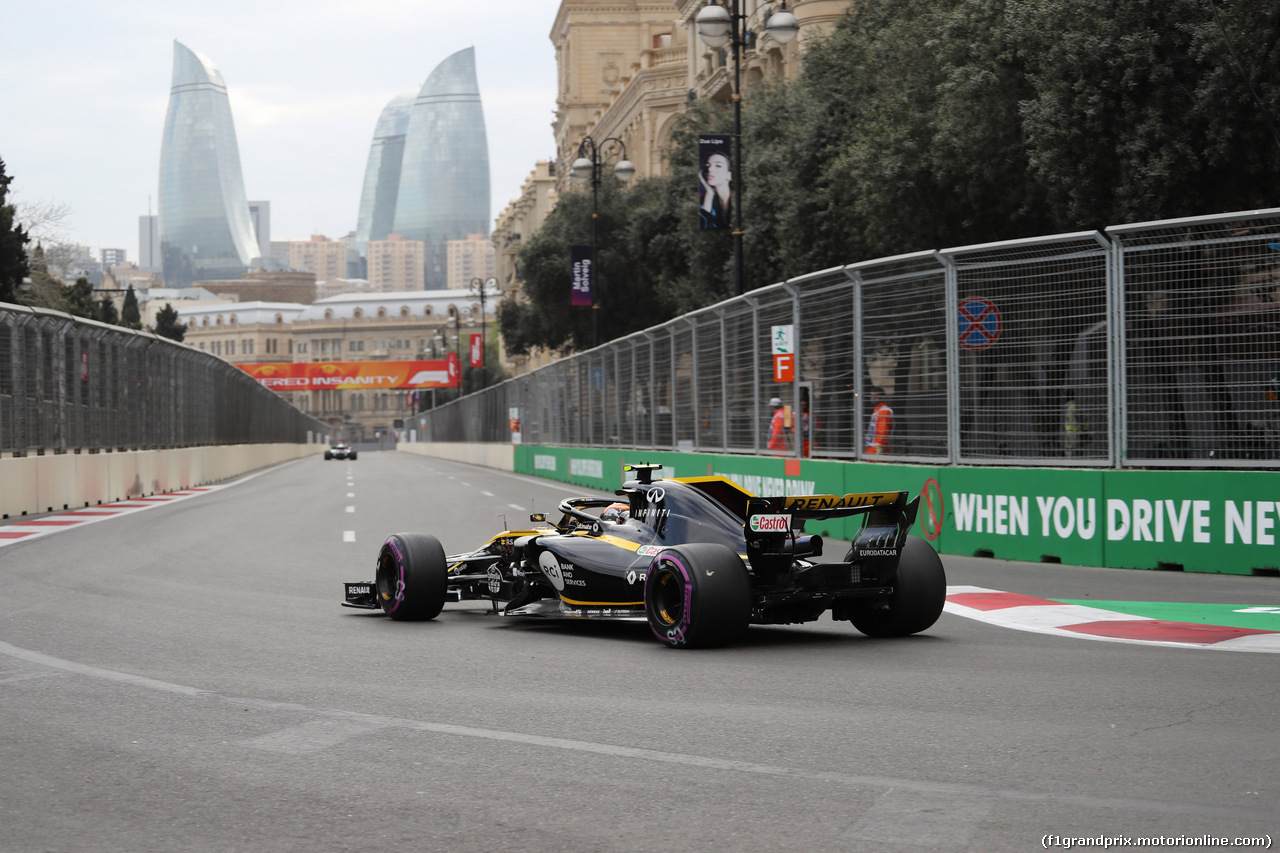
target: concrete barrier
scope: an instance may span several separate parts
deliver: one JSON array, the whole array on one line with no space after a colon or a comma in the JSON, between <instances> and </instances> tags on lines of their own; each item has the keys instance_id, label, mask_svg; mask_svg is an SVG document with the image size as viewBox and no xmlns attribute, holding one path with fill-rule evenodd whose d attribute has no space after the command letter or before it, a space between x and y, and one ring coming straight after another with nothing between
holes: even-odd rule
<instances>
[{"instance_id":1,"label":"concrete barrier","mask_svg":"<svg viewBox=\"0 0 1280 853\"><path fill-rule=\"evenodd\" d=\"M514 446L509 444L483 444L432 442L399 442L396 449L400 451L492 468L510 472L515 471L515 461Z\"/></svg>"},{"instance_id":2,"label":"concrete barrier","mask_svg":"<svg viewBox=\"0 0 1280 853\"><path fill-rule=\"evenodd\" d=\"M280 443L193 447L160 450L64 454L0 458L0 517L7 518L77 508L178 490L217 482L255 470L321 452L321 445Z\"/></svg>"}]
</instances>

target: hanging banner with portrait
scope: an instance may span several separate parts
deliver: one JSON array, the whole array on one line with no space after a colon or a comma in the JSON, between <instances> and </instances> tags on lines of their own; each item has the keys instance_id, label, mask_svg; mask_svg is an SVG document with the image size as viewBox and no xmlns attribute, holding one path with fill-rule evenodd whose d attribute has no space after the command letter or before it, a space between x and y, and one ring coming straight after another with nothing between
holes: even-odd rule
<instances>
[{"instance_id":1,"label":"hanging banner with portrait","mask_svg":"<svg viewBox=\"0 0 1280 853\"><path fill-rule=\"evenodd\" d=\"M731 210L733 179L731 148L731 135L699 135L699 191L698 195L700 230L728 230L732 227Z\"/></svg>"},{"instance_id":2,"label":"hanging banner with portrait","mask_svg":"<svg viewBox=\"0 0 1280 853\"><path fill-rule=\"evenodd\" d=\"M571 250L572 284L571 306L590 307L594 304L594 276L593 247L589 245L572 245Z\"/></svg>"}]
</instances>

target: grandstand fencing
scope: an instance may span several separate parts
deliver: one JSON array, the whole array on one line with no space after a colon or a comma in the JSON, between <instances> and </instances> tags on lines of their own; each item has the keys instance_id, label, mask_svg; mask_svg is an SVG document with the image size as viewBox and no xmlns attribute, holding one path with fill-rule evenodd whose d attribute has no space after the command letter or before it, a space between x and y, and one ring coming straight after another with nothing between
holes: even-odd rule
<instances>
[{"instance_id":1,"label":"grandstand fencing","mask_svg":"<svg viewBox=\"0 0 1280 853\"><path fill-rule=\"evenodd\" d=\"M1122 226L1093 231L909 254L833 268L762 288L578 354L412 418L419 440L767 454L771 397L781 397L793 412L792 457L805 453L803 406L808 405L808 455L817 458L953 464L1106 467L1280 467L1280 208ZM894 415L888 451L871 457L865 448L873 388L881 389ZM794 379L775 382L774 331L789 325L794 332Z\"/></svg>"},{"instance_id":2,"label":"grandstand fencing","mask_svg":"<svg viewBox=\"0 0 1280 853\"><path fill-rule=\"evenodd\" d=\"M195 446L270 443L308 443L322 440L330 428L301 412L229 362L150 332L138 332L49 310L0 303L0 452L17 456L52 453L164 449Z\"/></svg>"}]
</instances>

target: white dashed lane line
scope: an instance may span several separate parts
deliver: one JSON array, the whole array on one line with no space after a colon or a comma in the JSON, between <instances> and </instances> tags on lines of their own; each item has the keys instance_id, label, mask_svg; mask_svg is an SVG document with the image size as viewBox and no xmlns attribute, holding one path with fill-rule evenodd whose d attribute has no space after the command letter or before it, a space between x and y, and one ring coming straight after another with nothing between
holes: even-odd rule
<instances>
[{"instance_id":1,"label":"white dashed lane line","mask_svg":"<svg viewBox=\"0 0 1280 853\"><path fill-rule=\"evenodd\" d=\"M346 475L346 489L354 489L354 475L351 465L350 460L348 460ZM345 543L356 543L356 535L354 530L344 530L342 534L342 541ZM346 505L345 512L353 515L355 511L355 505ZM354 491L347 491L346 496L349 499L353 499L355 495Z\"/></svg>"}]
</instances>

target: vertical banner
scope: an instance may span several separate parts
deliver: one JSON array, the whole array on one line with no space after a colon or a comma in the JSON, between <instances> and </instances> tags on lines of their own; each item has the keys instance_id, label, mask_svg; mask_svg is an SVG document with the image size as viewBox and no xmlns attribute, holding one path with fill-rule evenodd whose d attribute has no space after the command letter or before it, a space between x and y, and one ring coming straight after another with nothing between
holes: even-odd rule
<instances>
[{"instance_id":1,"label":"vertical banner","mask_svg":"<svg viewBox=\"0 0 1280 853\"><path fill-rule=\"evenodd\" d=\"M731 139L730 135L700 135L698 140L699 150L699 217L701 230L727 230L732 227L731 210L732 176Z\"/></svg>"},{"instance_id":2,"label":"vertical banner","mask_svg":"<svg viewBox=\"0 0 1280 853\"><path fill-rule=\"evenodd\" d=\"M480 334L471 334L470 339L470 367L475 368L479 368L483 367L483 354L481 336Z\"/></svg>"},{"instance_id":3,"label":"vertical banner","mask_svg":"<svg viewBox=\"0 0 1280 853\"><path fill-rule=\"evenodd\" d=\"M573 245L571 249L572 273L572 287L571 306L591 307L594 303L594 270L593 247L589 245Z\"/></svg>"},{"instance_id":4,"label":"vertical banner","mask_svg":"<svg viewBox=\"0 0 1280 853\"><path fill-rule=\"evenodd\" d=\"M446 357L448 384L449 387L457 387L461 388L459 359L457 353L449 352Z\"/></svg>"}]
</instances>

